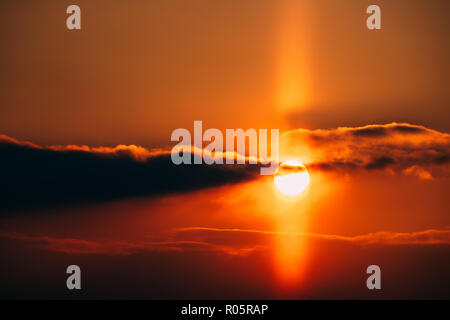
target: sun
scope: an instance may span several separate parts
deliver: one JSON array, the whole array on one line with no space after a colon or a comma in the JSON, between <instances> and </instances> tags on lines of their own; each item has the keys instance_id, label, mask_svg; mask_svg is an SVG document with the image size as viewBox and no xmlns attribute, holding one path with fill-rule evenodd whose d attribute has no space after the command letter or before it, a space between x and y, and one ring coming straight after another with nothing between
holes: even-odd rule
<instances>
[{"instance_id":1,"label":"sun","mask_svg":"<svg viewBox=\"0 0 450 320\"><path fill-rule=\"evenodd\" d=\"M283 194L287 196L296 196L302 193L306 189L308 185L310 180L310 176L305 166L301 162L293 160L289 160L282 163L277 169L274 176L274 181L275 185L279 191Z\"/></svg>"}]
</instances>

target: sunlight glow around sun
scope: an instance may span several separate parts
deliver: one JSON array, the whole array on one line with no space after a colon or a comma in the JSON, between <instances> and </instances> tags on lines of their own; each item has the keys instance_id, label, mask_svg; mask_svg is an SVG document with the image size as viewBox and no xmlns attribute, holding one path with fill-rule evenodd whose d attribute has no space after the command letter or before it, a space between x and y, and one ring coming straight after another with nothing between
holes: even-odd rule
<instances>
[{"instance_id":1,"label":"sunlight glow around sun","mask_svg":"<svg viewBox=\"0 0 450 320\"><path fill-rule=\"evenodd\" d=\"M302 193L307 187L309 183L310 179L309 173L306 168L301 162L293 160L289 160L282 163L277 169L275 173L274 180L275 185L279 191L283 194L287 196L296 196Z\"/></svg>"}]
</instances>

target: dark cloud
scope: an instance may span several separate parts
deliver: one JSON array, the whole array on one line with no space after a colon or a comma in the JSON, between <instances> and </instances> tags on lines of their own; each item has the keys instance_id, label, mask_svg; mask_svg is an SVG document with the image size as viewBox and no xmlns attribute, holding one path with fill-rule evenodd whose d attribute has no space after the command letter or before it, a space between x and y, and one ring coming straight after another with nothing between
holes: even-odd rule
<instances>
[{"instance_id":1,"label":"dark cloud","mask_svg":"<svg viewBox=\"0 0 450 320\"><path fill-rule=\"evenodd\" d=\"M383 169L387 167L387 166L395 163L394 159L384 156L382 157L376 158L370 161L365 167L365 168L370 170L373 169Z\"/></svg>"},{"instance_id":2,"label":"dark cloud","mask_svg":"<svg viewBox=\"0 0 450 320\"><path fill-rule=\"evenodd\" d=\"M359 163L357 161L353 162L347 161L329 161L327 162L316 162L312 163L307 167L314 170L326 171L345 170L352 170L357 169L361 167Z\"/></svg>"},{"instance_id":3,"label":"dark cloud","mask_svg":"<svg viewBox=\"0 0 450 320\"><path fill-rule=\"evenodd\" d=\"M42 147L28 143L24 143L2 136L0 140L0 173L1 177L0 194L0 213L13 209L32 208L38 206L67 205L137 196L144 196L178 192L182 192L248 180L259 176L259 165L174 165L171 161L169 151L151 151L135 146L119 146L115 148L102 148L92 149L87 147L67 146Z\"/></svg>"},{"instance_id":4,"label":"dark cloud","mask_svg":"<svg viewBox=\"0 0 450 320\"><path fill-rule=\"evenodd\" d=\"M356 129L351 133L355 136L371 137L384 136L387 134L387 130L383 127L377 126L375 127L370 127L358 129Z\"/></svg>"},{"instance_id":5,"label":"dark cloud","mask_svg":"<svg viewBox=\"0 0 450 320\"><path fill-rule=\"evenodd\" d=\"M371 125L369 126L352 128L347 131L355 137L384 137L392 135L398 133L406 135L411 134L426 133L426 129L422 127L406 124L399 124L395 123L390 125Z\"/></svg>"},{"instance_id":6,"label":"dark cloud","mask_svg":"<svg viewBox=\"0 0 450 320\"><path fill-rule=\"evenodd\" d=\"M328 143L336 141L344 141L353 138L378 138L393 137L400 135L407 136L417 134L426 134L431 132L431 130L424 127L414 125L391 123L393 124L379 125L369 125L361 127L340 127L336 129L310 131L311 133L309 137L312 142L321 143Z\"/></svg>"},{"instance_id":7,"label":"dark cloud","mask_svg":"<svg viewBox=\"0 0 450 320\"><path fill-rule=\"evenodd\" d=\"M425 132L425 129L420 127L408 125L396 125L391 128L392 131L396 131L404 133L421 133Z\"/></svg>"}]
</instances>

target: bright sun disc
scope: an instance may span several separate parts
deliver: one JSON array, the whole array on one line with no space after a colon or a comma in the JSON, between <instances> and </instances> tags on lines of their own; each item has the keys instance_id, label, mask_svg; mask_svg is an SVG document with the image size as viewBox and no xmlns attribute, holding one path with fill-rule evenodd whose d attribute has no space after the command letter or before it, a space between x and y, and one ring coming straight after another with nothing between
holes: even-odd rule
<instances>
[{"instance_id":1,"label":"bright sun disc","mask_svg":"<svg viewBox=\"0 0 450 320\"><path fill-rule=\"evenodd\" d=\"M283 162L277 169L275 173L274 180L275 185L280 192L285 195L290 196L295 196L301 194L307 187L309 183L310 179L309 173L304 165L298 161L292 160Z\"/></svg>"}]
</instances>

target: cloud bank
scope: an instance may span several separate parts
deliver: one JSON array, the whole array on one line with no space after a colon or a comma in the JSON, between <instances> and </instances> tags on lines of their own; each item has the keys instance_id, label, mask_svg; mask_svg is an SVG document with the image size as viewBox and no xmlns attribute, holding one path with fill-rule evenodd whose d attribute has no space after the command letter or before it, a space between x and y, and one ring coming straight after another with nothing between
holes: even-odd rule
<instances>
[{"instance_id":1,"label":"cloud bank","mask_svg":"<svg viewBox=\"0 0 450 320\"><path fill-rule=\"evenodd\" d=\"M389 170L409 175L413 175L423 179L432 179L431 170L447 170L450 162L450 135L421 126L404 123L391 123L382 125L371 125L360 127L342 127L326 130L311 130L301 129L289 131L282 136L281 149L291 155L301 155L307 154L310 159L306 164L308 169L325 171L384 170Z\"/></svg>"},{"instance_id":2,"label":"cloud bank","mask_svg":"<svg viewBox=\"0 0 450 320\"><path fill-rule=\"evenodd\" d=\"M144 196L187 191L245 181L259 176L259 165L173 165L168 150L150 150L137 146L125 146L92 148L85 146L54 146L42 147L29 142L21 142L5 136L0 136L0 171L1 175L0 194L0 212L11 209L63 204L74 204L136 196Z\"/></svg>"},{"instance_id":3,"label":"cloud bank","mask_svg":"<svg viewBox=\"0 0 450 320\"><path fill-rule=\"evenodd\" d=\"M22 142L0 134L0 213L16 209L29 208L45 206L75 204L137 196L145 196L187 191L233 183L259 178L260 165L174 165L170 158L170 150L155 149L150 150L134 145L119 145L115 147L61 146L41 146L28 142ZM371 125L360 127L343 127L326 130L313 130L299 129L286 132L281 136L280 144L281 160L286 153L291 158L303 160L309 170L333 172L376 171L382 170L427 180L450 175L450 135L421 126L404 123L391 123L382 125ZM202 154L202 150L192 148L190 152L197 157ZM223 157L242 157L242 155L223 153Z\"/></svg>"}]
</instances>

